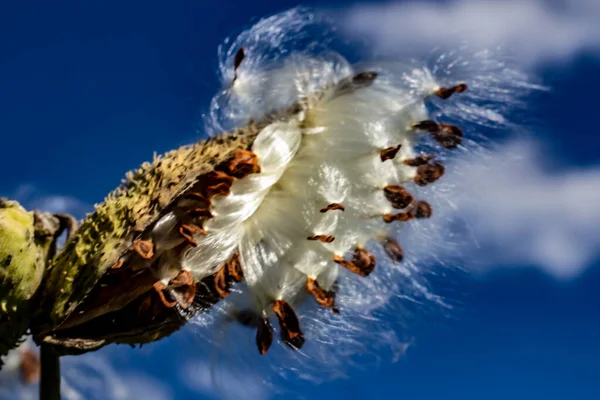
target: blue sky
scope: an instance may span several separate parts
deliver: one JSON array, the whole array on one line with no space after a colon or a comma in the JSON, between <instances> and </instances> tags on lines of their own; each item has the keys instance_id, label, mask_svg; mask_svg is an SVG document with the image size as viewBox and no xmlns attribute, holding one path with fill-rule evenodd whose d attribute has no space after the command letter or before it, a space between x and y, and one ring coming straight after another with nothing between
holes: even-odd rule
<instances>
[{"instance_id":1,"label":"blue sky","mask_svg":"<svg viewBox=\"0 0 600 400\"><path fill-rule=\"evenodd\" d=\"M371 40L377 50L402 56L416 55L437 45L453 45L466 38L485 48L501 45L514 49L516 62L552 89L534 96L525 113L528 120L525 131L512 134L487 161L495 180L483 183L475 172L464 177L471 186L484 188L458 200L481 246L475 251L469 244L460 250L467 274L453 274L450 278L432 282L433 288L456 306L449 316L432 313L420 318L412 347L394 364L384 349L378 369L352 370L348 378L316 385L293 380L284 383L289 392L279 398L442 399L597 399L600 395L596 361L600 358L600 299L597 288L600 283L600 144L595 121L600 90L600 7L593 1L542 2L465 0L413 3L304 2L334 11L348 34ZM119 183L124 173L159 153L203 137L198 122L217 89L217 47L225 37L236 33L253 20L298 5L294 2L193 1L165 2L51 2L6 2L0 6L0 133L3 139L0 160L0 194L21 200L26 206L73 212L80 217ZM148 399L219 398L205 374L208 357L200 352L191 360L183 355L201 339L187 331L137 351L123 346L108 348L82 361L64 359L74 383L86 372L102 377L117 399L125 389L145 391ZM231 378L258 397L272 398L251 371L242 371ZM508 169L501 163L512 157L516 160ZM482 207L475 209L467 207L474 198Z\"/></svg>"}]
</instances>

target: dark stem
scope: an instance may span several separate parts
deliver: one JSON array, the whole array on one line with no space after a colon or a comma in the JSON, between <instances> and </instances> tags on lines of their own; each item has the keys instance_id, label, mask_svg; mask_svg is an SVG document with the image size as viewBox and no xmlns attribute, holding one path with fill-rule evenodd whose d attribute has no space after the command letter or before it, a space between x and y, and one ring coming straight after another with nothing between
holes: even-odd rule
<instances>
[{"instance_id":1,"label":"dark stem","mask_svg":"<svg viewBox=\"0 0 600 400\"><path fill-rule=\"evenodd\" d=\"M40 389L39 400L61 400L61 379L59 355L55 350L52 344L46 343L42 343L40 347L41 358L40 362L41 366ZM67 214L53 214L59 221L59 226L54 235L54 240L51 246L49 257L50 260L56 254L57 248L56 241L61 234L66 231L66 241L70 238L77 228L77 222L75 218Z\"/></svg>"},{"instance_id":2,"label":"dark stem","mask_svg":"<svg viewBox=\"0 0 600 400\"><path fill-rule=\"evenodd\" d=\"M47 343L43 343L40 350L41 354L41 368L40 391L40 400L60 400L61 396L60 391L61 378L59 357L52 345Z\"/></svg>"}]
</instances>

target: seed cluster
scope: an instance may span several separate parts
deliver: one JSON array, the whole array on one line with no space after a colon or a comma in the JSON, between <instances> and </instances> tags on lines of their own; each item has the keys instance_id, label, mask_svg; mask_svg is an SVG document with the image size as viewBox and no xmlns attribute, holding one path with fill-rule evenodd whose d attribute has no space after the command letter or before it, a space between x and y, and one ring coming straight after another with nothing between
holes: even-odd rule
<instances>
[{"instance_id":1,"label":"seed cluster","mask_svg":"<svg viewBox=\"0 0 600 400\"><path fill-rule=\"evenodd\" d=\"M431 154L417 154L413 145L418 134L427 133L446 150L459 146L463 136L461 128L428 119L424 104L425 96L435 96L445 100L468 89L465 84L435 90L406 104L392 98L408 92L394 88L375 71L361 71L331 82L318 92L301 97L281 111L272 111L258 121L199 145L178 150L129 176L129 181L98 208L67 247L69 253L58 262L76 262L77 266L102 265L95 277L100 283L56 305L62 330L79 325L133 307L141 320L156 321L171 310L192 314L198 304L204 310L229 296L234 283L244 281L252 306L235 314L237 321L256 330L256 345L260 354L266 354L273 342L274 330L269 318L277 318L280 340L293 349L301 349L306 340L296 308L306 297L337 314L345 312L343 304L337 305L335 285L342 270L365 278L372 274L378 262L370 246L376 240L392 263L401 263L405 255L400 243L389 234L396 223L432 217L432 206L409 191L411 185L426 186L443 177L446 167ZM102 235L98 220L115 225L120 217L131 223L106 240L99 257L73 260L73 248L88 243L91 235ZM248 52L241 48L234 56L234 74L231 94L243 89L247 76L241 73Z\"/></svg>"}]
</instances>

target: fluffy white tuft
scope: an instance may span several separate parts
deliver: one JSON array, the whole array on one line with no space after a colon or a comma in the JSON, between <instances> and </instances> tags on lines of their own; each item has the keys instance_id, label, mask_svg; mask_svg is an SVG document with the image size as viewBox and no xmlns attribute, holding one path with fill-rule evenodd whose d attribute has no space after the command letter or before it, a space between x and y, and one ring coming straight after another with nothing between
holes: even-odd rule
<instances>
[{"instance_id":1,"label":"fluffy white tuft","mask_svg":"<svg viewBox=\"0 0 600 400\"><path fill-rule=\"evenodd\" d=\"M206 122L207 132L214 136L296 103L301 106L284 120L275 120L260 132L250 150L257 155L261 172L234 181L229 195L215 198L210 209L212 216L194 238L198 245L183 255L182 266L200 280L214 273L237 252L245 280L233 289L234 293L197 320L198 327L218 332L210 342L219 344L220 359L248 354L254 367L275 365L279 374L317 380L340 375L349 365L368 365L363 358L377 346L388 345L395 355L404 352L411 341L409 333L399 339L391 327L401 325L417 309L437 308L450 309L449 303L431 291L424 276L438 272L446 263L423 263L399 246L410 235L410 242L429 240L437 200L445 194L423 186L441 177L444 169L435 162L449 159L443 141L430 138L423 122L445 123L456 122L496 128L510 125L502 113L533 87L526 78L490 54L446 53L434 57L431 63L372 60L356 65L331 48L332 28L323 28L324 20L306 10L296 9L262 20L219 49L224 89L214 97ZM273 316L275 302L282 300L291 306L297 316L307 344L285 340L285 326L275 330L295 351L277 345L260 362L253 336L246 327L231 324L242 311L265 321ZM335 307L319 307L309 286L314 281L324 293L335 294ZM442 101L438 90L467 82L469 90ZM425 161L435 179L427 180L427 173L410 161L435 151L437 159ZM420 201L432 197L433 217L419 229L419 218L428 218L427 204ZM465 145L456 146L455 154L462 154L473 144L465 137ZM245 59L234 69L234 61L243 46ZM406 203L391 201L391 191L406 198ZM450 236L446 243L431 243L432 249L453 243Z\"/></svg>"}]
</instances>

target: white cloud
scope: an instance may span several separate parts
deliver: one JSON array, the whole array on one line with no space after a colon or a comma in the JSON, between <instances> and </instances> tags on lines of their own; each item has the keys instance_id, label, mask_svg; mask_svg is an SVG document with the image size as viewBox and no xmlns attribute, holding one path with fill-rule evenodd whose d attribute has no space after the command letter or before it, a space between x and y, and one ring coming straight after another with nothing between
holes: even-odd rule
<instances>
[{"instance_id":1,"label":"white cloud","mask_svg":"<svg viewBox=\"0 0 600 400\"><path fill-rule=\"evenodd\" d=\"M521 62L533 65L548 61L565 61L584 51L597 53L600 49L600 0L566 0L560 3L543 0L452 0L447 2L410 0L401 2L357 5L343 15L343 27L351 33L372 40L378 50L390 53L413 55L417 52L427 52L440 46L455 48L464 43L475 49L495 48L501 46L511 50Z\"/></svg>"},{"instance_id":2,"label":"white cloud","mask_svg":"<svg viewBox=\"0 0 600 400\"><path fill-rule=\"evenodd\" d=\"M118 364L114 355L110 350L77 356L67 357L61 357L61 370L62 374L61 391L62 398L66 400L90 400L94 399L111 400L127 400L131 399L158 400L172 400L174 396L167 384L137 370L117 368ZM0 374L0 400L33 400L39 398L39 384L26 385L21 382L19 369L21 352L26 349L37 351L32 341L29 339L18 348L11 351L5 359L6 363Z\"/></svg>"},{"instance_id":3,"label":"white cloud","mask_svg":"<svg viewBox=\"0 0 600 400\"><path fill-rule=\"evenodd\" d=\"M92 207L85 203L71 196L59 195L46 193L33 184L26 183L21 185L8 197L21 203L27 210L39 210L51 213L68 213L78 218L83 218L87 212L91 211Z\"/></svg>"},{"instance_id":4,"label":"white cloud","mask_svg":"<svg viewBox=\"0 0 600 400\"><path fill-rule=\"evenodd\" d=\"M236 399L245 398L259 400L265 400L271 397L267 383L263 381L261 376L250 370L242 370L233 364L221 366L214 365L206 361L198 361L194 362L188 361L181 367L180 372L181 379L191 390L210 397L210 398L229 399Z\"/></svg>"},{"instance_id":5,"label":"white cloud","mask_svg":"<svg viewBox=\"0 0 600 400\"><path fill-rule=\"evenodd\" d=\"M556 278L573 278L600 257L600 167L574 168L559 171L551 170L545 162L548 158L546 151L542 157L542 148L533 142L516 141L500 146L492 152L477 151L449 166L449 171L434 192L436 217L424 229L431 242L441 243L434 256L441 258L456 256L472 270L484 270L498 266L537 266ZM431 254L431 246L426 247L414 240L406 247L418 253ZM461 232L463 236L457 239L450 237Z\"/></svg>"}]
</instances>

